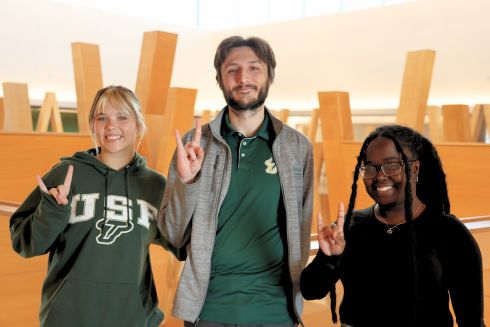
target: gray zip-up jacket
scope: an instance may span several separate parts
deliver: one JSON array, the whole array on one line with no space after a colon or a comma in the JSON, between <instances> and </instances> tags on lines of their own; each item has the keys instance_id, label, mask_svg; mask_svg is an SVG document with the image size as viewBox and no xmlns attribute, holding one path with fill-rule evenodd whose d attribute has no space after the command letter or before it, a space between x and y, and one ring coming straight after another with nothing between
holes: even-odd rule
<instances>
[{"instance_id":1,"label":"gray zip-up jacket","mask_svg":"<svg viewBox=\"0 0 490 327\"><path fill-rule=\"evenodd\" d=\"M172 159L167 180L167 184L158 218L158 226L166 239L177 248L186 248L187 256L174 300L173 316L194 323L198 318L204 304L210 277L212 256L216 232L219 209L227 193L231 178L232 160L231 150L220 134L220 130L224 109L211 123L202 126L201 146L204 150L205 155L201 169L193 184L181 184L175 169L176 155ZM273 155L279 175L287 219L288 264L293 288L292 298L296 315L302 325L301 315L303 307L303 300L299 287L300 275L308 259L310 247L311 224L313 189L313 157L311 144L305 136L269 114L273 124L276 135L272 148ZM184 144L190 142L194 134L194 129L184 136Z\"/></svg>"}]
</instances>

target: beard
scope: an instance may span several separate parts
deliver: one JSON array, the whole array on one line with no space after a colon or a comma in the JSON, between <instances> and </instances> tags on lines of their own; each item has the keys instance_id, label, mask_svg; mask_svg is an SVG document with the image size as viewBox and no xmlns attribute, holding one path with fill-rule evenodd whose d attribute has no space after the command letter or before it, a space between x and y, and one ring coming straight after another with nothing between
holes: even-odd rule
<instances>
[{"instance_id":1,"label":"beard","mask_svg":"<svg viewBox=\"0 0 490 327\"><path fill-rule=\"evenodd\" d=\"M268 95L268 91L269 87L268 85L264 85L259 91L256 99L248 103L242 101L238 101L233 98L233 92L238 90L243 86L238 86L232 89L231 91L225 90L223 92L225 100L228 106L238 111L245 111L249 110L252 111L257 109L263 105ZM255 91L259 89L254 85L245 85L245 87L253 88Z\"/></svg>"}]
</instances>

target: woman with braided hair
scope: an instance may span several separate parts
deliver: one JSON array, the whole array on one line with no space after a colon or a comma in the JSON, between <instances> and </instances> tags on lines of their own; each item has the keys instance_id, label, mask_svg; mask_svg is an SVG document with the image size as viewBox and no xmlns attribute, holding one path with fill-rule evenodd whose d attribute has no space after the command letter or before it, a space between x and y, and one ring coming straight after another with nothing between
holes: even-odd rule
<instances>
[{"instance_id":1,"label":"woman with braided hair","mask_svg":"<svg viewBox=\"0 0 490 327\"><path fill-rule=\"evenodd\" d=\"M343 204L339 208L339 216L336 223L329 226L323 226L321 216L318 217L318 236L320 248L314 260L303 270L301 278L301 290L305 299L320 299L330 292L332 296L332 308L335 308L335 283L340 279L344 288L344 294L340 309L341 325L354 327L375 326L454 326L449 304L450 300L459 327L484 326L483 313L483 296L481 255L477 244L467 228L454 216L450 214L450 204L444 172L437 151L430 141L412 129L397 125L379 127L367 137L361 148L354 173L351 195L344 222ZM368 209L353 211L357 193L357 181L359 177L363 179L366 191L375 203ZM337 316L332 309L334 322Z\"/></svg>"}]
</instances>

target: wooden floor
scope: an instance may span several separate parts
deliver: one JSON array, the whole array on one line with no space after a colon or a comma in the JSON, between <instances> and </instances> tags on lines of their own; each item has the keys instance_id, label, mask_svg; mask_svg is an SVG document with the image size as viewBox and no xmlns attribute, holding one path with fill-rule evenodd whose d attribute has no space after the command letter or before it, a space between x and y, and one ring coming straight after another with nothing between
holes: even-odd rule
<instances>
[{"instance_id":1,"label":"wooden floor","mask_svg":"<svg viewBox=\"0 0 490 327\"><path fill-rule=\"evenodd\" d=\"M0 215L0 260L1 264L0 275L0 326L19 327L38 326L38 314L40 303L41 286L47 267L47 256L24 259L19 256L11 249L10 236L8 229L8 217ZM182 327L183 323L171 316L169 312L173 296L173 290L167 291L166 286L169 280L169 276L175 276L178 266L173 266L169 272L167 268L169 259L165 251L157 247L151 247L152 263L160 301L160 306L166 313L166 320L163 326L174 327ZM303 316L306 327L327 327L340 326L332 324L328 299L313 301L306 301ZM490 326L490 268L485 264L484 277L485 311L485 325ZM338 299L341 300L342 288L338 287ZM488 262L488 257L484 257L484 263ZM490 240L489 235L484 241Z\"/></svg>"}]
</instances>

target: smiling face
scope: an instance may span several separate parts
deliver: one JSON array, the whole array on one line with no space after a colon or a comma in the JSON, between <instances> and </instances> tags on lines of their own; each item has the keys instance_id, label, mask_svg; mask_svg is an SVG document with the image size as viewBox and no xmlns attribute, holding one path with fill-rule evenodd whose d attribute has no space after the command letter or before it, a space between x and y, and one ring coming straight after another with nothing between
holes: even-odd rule
<instances>
[{"instance_id":1,"label":"smiling face","mask_svg":"<svg viewBox=\"0 0 490 327\"><path fill-rule=\"evenodd\" d=\"M268 94L269 82L266 64L260 60L251 48L247 47L238 47L231 50L223 63L220 69L222 81L221 87L226 101L229 106L236 110L253 110L257 109L263 105Z\"/></svg>"},{"instance_id":2,"label":"smiling face","mask_svg":"<svg viewBox=\"0 0 490 327\"><path fill-rule=\"evenodd\" d=\"M363 179L366 190L370 197L377 203L384 206L393 207L399 206L403 207L405 198L405 192L406 176L403 166L400 172L401 173L386 177L380 168L375 177ZM402 158L401 154L397 152L394 142L390 139L383 137L377 137L367 146L364 165L373 165L378 167L386 163L393 162L402 162ZM411 169L411 174L412 194L415 194L415 177L418 173L419 167L419 162L415 161L410 164ZM409 160L413 159L414 155L406 147L403 149Z\"/></svg>"},{"instance_id":3,"label":"smiling face","mask_svg":"<svg viewBox=\"0 0 490 327\"><path fill-rule=\"evenodd\" d=\"M136 119L133 113L126 113L114 107L110 102L106 102L102 111L101 109L95 116L93 131L97 144L102 148L101 157L115 155L119 157L128 158L128 162L133 157L136 151L136 145L138 137L138 129Z\"/></svg>"}]
</instances>

